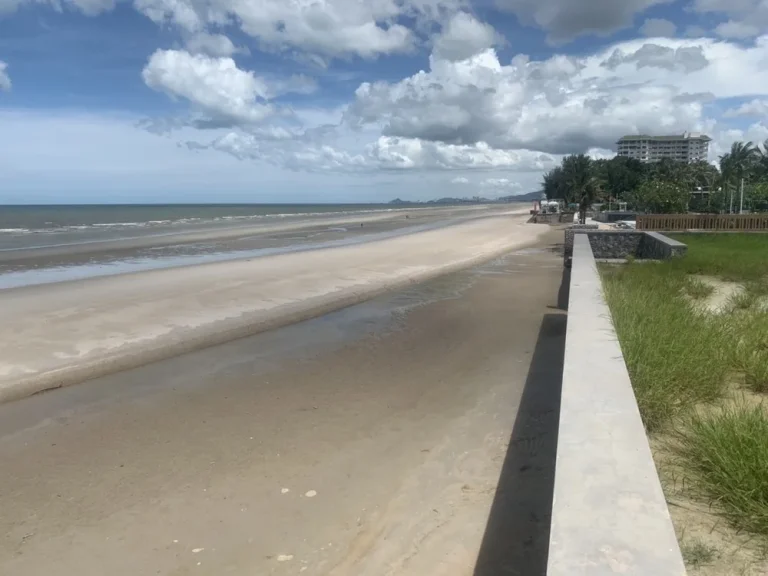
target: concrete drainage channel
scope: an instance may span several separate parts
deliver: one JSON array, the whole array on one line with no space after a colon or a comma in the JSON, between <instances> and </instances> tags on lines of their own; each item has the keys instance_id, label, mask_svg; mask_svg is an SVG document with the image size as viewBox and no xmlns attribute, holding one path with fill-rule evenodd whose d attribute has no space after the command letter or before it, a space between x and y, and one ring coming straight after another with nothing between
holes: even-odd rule
<instances>
[{"instance_id":1,"label":"concrete drainage channel","mask_svg":"<svg viewBox=\"0 0 768 576\"><path fill-rule=\"evenodd\" d=\"M685 245L657 233L568 229L566 233L566 264L571 266L570 289L548 561L547 576L598 576L619 574L632 575L680 576L686 573L682 557L620 346L603 293L596 258L624 259L629 256L661 259L685 254Z\"/></svg>"}]
</instances>

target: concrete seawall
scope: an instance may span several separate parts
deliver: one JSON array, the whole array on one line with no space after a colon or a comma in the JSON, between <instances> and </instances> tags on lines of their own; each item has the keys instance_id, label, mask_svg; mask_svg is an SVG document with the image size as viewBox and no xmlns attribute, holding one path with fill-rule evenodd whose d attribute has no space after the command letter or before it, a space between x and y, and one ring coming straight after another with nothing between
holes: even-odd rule
<instances>
[{"instance_id":1,"label":"concrete seawall","mask_svg":"<svg viewBox=\"0 0 768 576\"><path fill-rule=\"evenodd\" d=\"M602 291L601 281L587 234L576 234L574 238L557 454L547 576L601 576L605 575L682 576L686 571L621 350Z\"/></svg>"}]
</instances>

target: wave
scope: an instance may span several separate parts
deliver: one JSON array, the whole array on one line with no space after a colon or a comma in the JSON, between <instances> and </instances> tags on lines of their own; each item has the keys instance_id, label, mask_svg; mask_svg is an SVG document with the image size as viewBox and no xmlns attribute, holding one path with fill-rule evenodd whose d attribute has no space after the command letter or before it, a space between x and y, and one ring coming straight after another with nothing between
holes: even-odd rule
<instances>
[{"instance_id":1,"label":"wave","mask_svg":"<svg viewBox=\"0 0 768 576\"><path fill-rule=\"evenodd\" d=\"M174 219L151 220L132 222L102 222L73 225L54 225L44 228L0 228L0 234L56 234L86 230L121 229L139 228L163 226L182 226L186 224L203 224L221 222L243 222L275 219L330 216L338 216L373 213L384 213L402 210L402 208L376 208L374 209L350 210L264 214L220 216L207 218L203 217L189 217ZM53 224L51 221L45 224ZM419 208L408 208L411 210Z\"/></svg>"}]
</instances>

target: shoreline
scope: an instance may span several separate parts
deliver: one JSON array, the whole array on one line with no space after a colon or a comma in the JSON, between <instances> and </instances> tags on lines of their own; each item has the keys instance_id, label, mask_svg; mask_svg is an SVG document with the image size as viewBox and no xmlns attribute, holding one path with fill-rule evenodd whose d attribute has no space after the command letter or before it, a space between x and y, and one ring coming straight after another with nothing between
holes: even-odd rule
<instances>
[{"instance_id":1,"label":"shoreline","mask_svg":"<svg viewBox=\"0 0 768 576\"><path fill-rule=\"evenodd\" d=\"M193 223L184 229L178 224L169 224L166 228L158 227L154 233L146 233L153 229L139 226L126 228L122 232L133 230L144 234L118 236L111 238L95 238L48 244L0 248L0 264L35 258L42 258L65 255L90 254L110 250L127 250L189 244L208 241L234 239L256 235L300 230L321 226L331 226L358 223L384 222L399 219L405 214L416 212L418 217L453 213L469 217L476 213L486 211L489 215L503 210L492 205L479 205L470 207L406 208L396 208L343 213L324 213L292 214L278 217L272 215L260 216L249 221L228 220ZM63 232L37 232L30 236L53 237ZM97 231L108 232L107 228L92 228L91 232ZM29 234L19 234L18 237L29 238Z\"/></svg>"},{"instance_id":2,"label":"shoreline","mask_svg":"<svg viewBox=\"0 0 768 576\"><path fill-rule=\"evenodd\" d=\"M549 227L528 226L524 215L477 218L453 226L362 244L246 260L238 260L12 289L0 292L0 301L10 312L0 328L0 337L10 343L8 360L0 363L0 402L5 402L186 353L320 315L361 302L382 293L477 264L514 249L534 243Z\"/></svg>"},{"instance_id":3,"label":"shoreline","mask_svg":"<svg viewBox=\"0 0 768 576\"><path fill-rule=\"evenodd\" d=\"M3 272L2 254L0 257L0 291L9 290L45 284L85 280L98 277L129 274L154 270L177 268L221 262L259 258L364 244L447 227L479 218L505 214L500 212L477 215L457 214L453 213L421 222L417 219L385 218L371 219L367 228L357 219L342 222L326 220L322 223L306 221L280 227L262 228L232 237L229 230L217 231L217 236L210 239L217 247L212 249L209 243L195 245L199 238L190 238L185 242L176 242L166 247L165 242L155 243L143 250L136 247L101 253L97 257L78 248L86 245L74 245L75 250L65 251L69 246L63 247L65 256L44 260L45 255L28 258L14 268L12 261ZM280 237L284 233L301 234L290 238ZM156 237L148 236L144 240L151 241Z\"/></svg>"}]
</instances>

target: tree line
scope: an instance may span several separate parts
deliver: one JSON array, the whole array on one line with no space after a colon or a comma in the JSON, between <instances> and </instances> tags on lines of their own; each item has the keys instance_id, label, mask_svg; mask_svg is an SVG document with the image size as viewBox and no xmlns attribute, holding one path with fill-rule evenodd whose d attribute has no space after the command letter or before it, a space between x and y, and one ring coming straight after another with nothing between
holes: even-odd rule
<instances>
[{"instance_id":1,"label":"tree line","mask_svg":"<svg viewBox=\"0 0 768 576\"><path fill-rule=\"evenodd\" d=\"M678 213L693 212L716 213L738 213L740 209L751 212L768 211L768 139L760 147L751 142L735 142L728 153L721 156L717 165L704 162L687 163L666 159L653 163L643 163L635 159L620 156L610 159L592 159L584 154L564 157L561 164L544 175L542 187L548 199L559 199L578 207L582 215L593 203L626 201L629 209L649 213Z\"/></svg>"}]
</instances>

